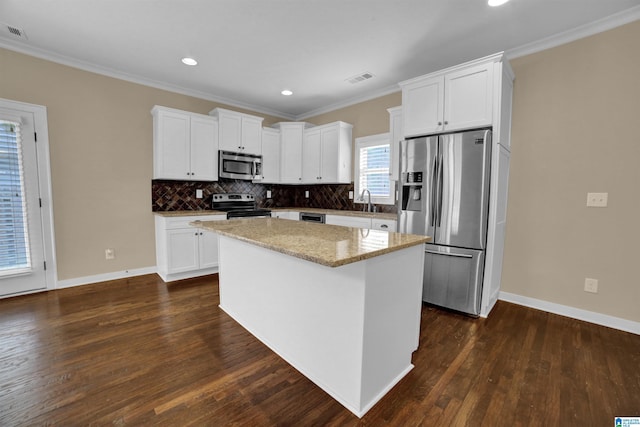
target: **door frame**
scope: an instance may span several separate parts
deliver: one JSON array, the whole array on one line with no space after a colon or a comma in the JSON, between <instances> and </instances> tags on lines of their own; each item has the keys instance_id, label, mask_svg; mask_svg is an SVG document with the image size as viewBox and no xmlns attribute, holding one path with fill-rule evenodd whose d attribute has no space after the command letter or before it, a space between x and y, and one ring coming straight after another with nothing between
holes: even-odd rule
<instances>
[{"instance_id":1,"label":"door frame","mask_svg":"<svg viewBox=\"0 0 640 427\"><path fill-rule=\"evenodd\" d=\"M45 106L27 103L0 98L0 107L16 111L16 113L25 112L33 115L37 142L37 159L38 181L42 206L40 210L42 225L44 252L46 267L45 274L47 286L43 289L38 289L7 295L6 297L29 294L57 288L57 265L55 253L55 242L53 208L49 146L49 140L47 116L47 110Z\"/></svg>"}]
</instances>

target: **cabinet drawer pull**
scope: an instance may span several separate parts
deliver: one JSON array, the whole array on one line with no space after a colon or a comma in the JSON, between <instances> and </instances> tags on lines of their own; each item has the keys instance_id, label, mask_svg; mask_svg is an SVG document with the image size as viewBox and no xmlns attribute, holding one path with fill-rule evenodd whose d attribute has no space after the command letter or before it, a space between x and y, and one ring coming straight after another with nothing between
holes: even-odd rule
<instances>
[{"instance_id":1,"label":"cabinet drawer pull","mask_svg":"<svg viewBox=\"0 0 640 427\"><path fill-rule=\"evenodd\" d=\"M388 225L386 224L382 224L381 223L380 228L386 228L384 229L388 228Z\"/></svg>"}]
</instances>

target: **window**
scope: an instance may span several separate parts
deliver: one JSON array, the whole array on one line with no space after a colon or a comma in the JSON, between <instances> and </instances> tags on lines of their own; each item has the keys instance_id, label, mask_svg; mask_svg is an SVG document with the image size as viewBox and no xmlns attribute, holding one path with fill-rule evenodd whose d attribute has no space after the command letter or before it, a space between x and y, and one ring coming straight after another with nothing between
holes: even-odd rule
<instances>
[{"instance_id":1,"label":"window","mask_svg":"<svg viewBox=\"0 0 640 427\"><path fill-rule=\"evenodd\" d=\"M356 138L355 186L355 203L367 203L368 199L366 194L362 200L360 196L364 190L368 190L371 195L371 202L377 204L384 204L391 205L395 203L395 186L390 176L391 156L391 152L390 137L388 133L364 137Z\"/></svg>"},{"instance_id":2,"label":"window","mask_svg":"<svg viewBox=\"0 0 640 427\"><path fill-rule=\"evenodd\" d=\"M20 139L20 129L19 124L0 120L0 275L12 274L29 271L31 266L29 249L22 158Z\"/></svg>"}]
</instances>

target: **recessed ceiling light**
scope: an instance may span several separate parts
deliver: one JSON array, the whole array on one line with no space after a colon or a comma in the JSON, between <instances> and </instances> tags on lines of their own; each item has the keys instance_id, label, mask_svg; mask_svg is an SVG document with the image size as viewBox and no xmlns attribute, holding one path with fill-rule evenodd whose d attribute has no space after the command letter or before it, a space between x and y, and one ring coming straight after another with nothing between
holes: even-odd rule
<instances>
[{"instance_id":1,"label":"recessed ceiling light","mask_svg":"<svg viewBox=\"0 0 640 427\"><path fill-rule=\"evenodd\" d=\"M285 96L290 96L294 93L290 90L286 89L281 91L281 94Z\"/></svg>"},{"instance_id":2,"label":"recessed ceiling light","mask_svg":"<svg viewBox=\"0 0 640 427\"><path fill-rule=\"evenodd\" d=\"M502 5L509 1L510 0L488 0L488 5L493 7Z\"/></svg>"},{"instance_id":3,"label":"recessed ceiling light","mask_svg":"<svg viewBox=\"0 0 640 427\"><path fill-rule=\"evenodd\" d=\"M194 66L198 64L198 62L194 59L189 57L185 57L181 60L185 65Z\"/></svg>"}]
</instances>

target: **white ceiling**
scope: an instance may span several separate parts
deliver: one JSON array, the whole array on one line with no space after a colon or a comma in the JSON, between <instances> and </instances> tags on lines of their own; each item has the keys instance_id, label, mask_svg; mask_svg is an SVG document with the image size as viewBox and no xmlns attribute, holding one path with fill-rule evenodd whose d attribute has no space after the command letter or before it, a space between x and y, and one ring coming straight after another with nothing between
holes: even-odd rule
<instances>
[{"instance_id":1,"label":"white ceiling","mask_svg":"<svg viewBox=\"0 0 640 427\"><path fill-rule=\"evenodd\" d=\"M56 0L0 0L0 46L89 70L291 119L301 119L333 108L395 91L397 82L500 51L511 51L553 36L580 32L588 24L622 23L640 19L640 0L513 0L498 8L489 7L483 0ZM357 84L348 83L346 79L363 72L371 72L376 77ZM200 62L197 67L188 67L179 62L183 56L192 56ZM7 25L26 32L27 40L18 38L7 31ZM294 96L286 97L279 94L285 88L293 90Z\"/></svg>"}]
</instances>

